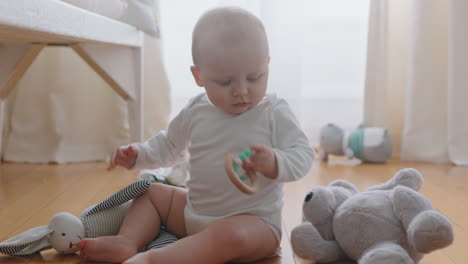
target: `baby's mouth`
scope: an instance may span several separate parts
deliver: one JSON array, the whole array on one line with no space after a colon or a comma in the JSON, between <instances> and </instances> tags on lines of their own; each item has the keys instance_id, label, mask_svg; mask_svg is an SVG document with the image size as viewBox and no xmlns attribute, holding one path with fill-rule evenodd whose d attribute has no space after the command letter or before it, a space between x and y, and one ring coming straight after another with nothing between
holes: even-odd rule
<instances>
[{"instance_id":1,"label":"baby's mouth","mask_svg":"<svg viewBox=\"0 0 468 264\"><path fill-rule=\"evenodd\" d=\"M243 107L248 106L248 103L244 102L241 102L239 103L232 104L236 107Z\"/></svg>"}]
</instances>

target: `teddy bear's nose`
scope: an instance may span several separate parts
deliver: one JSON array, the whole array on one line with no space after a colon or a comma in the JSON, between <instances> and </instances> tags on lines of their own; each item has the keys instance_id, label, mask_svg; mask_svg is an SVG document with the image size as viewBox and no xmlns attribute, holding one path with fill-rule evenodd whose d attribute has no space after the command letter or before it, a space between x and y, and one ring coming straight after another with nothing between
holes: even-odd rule
<instances>
[{"instance_id":1,"label":"teddy bear's nose","mask_svg":"<svg viewBox=\"0 0 468 264\"><path fill-rule=\"evenodd\" d=\"M309 202L313 197L313 192L309 192L311 193L307 194L306 199L305 197L305 202Z\"/></svg>"}]
</instances>

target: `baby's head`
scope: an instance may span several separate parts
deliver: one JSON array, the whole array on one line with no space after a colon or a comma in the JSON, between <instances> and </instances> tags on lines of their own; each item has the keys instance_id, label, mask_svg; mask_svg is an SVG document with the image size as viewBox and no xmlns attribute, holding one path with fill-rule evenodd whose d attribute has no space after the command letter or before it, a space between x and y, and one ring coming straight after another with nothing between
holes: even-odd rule
<instances>
[{"instance_id":1,"label":"baby's head","mask_svg":"<svg viewBox=\"0 0 468 264\"><path fill-rule=\"evenodd\" d=\"M242 9L233 7L224 7L211 10L202 15L195 27L193 32L192 49L193 65L191 69L197 85L204 88L211 102L217 107L229 113L240 114L248 110L259 103L264 96L267 89L269 56L268 43L266 33L262 23L256 16Z\"/></svg>"}]
</instances>

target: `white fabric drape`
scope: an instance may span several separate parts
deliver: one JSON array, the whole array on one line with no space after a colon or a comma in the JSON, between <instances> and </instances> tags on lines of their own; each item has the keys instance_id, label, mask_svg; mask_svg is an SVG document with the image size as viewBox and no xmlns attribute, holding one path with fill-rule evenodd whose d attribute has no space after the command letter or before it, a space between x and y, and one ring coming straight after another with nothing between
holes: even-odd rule
<instances>
[{"instance_id":1,"label":"white fabric drape","mask_svg":"<svg viewBox=\"0 0 468 264\"><path fill-rule=\"evenodd\" d=\"M410 18L410 1L404 0L378 0L370 2L369 31L368 39L366 81L365 87L364 106L364 124L368 126L387 127L393 142L393 156L399 156L401 151L401 135L403 128L406 96L408 60L408 41Z\"/></svg>"},{"instance_id":2,"label":"white fabric drape","mask_svg":"<svg viewBox=\"0 0 468 264\"><path fill-rule=\"evenodd\" d=\"M3 159L8 161L27 162L75 162L101 160L105 160L116 147L128 143L127 103L123 100L70 48L51 47L44 49L23 77L13 93L7 100L3 150ZM166 127L170 109L168 81L161 61L160 48L160 40L145 36L145 129L144 134L147 138Z\"/></svg>"},{"instance_id":3,"label":"white fabric drape","mask_svg":"<svg viewBox=\"0 0 468 264\"><path fill-rule=\"evenodd\" d=\"M468 165L468 123L466 119L468 107L464 101L468 96L467 80L468 56L468 31L466 27L468 20L465 14L468 10L468 3L463 0L440 1L436 0L380 0L371 2L370 34L375 38L369 38L369 51L368 56L378 67L368 64L366 89L365 120L368 124L386 125L397 139L395 143L398 150L401 142L401 160L437 162L451 162L458 165ZM384 58L379 63L378 58Z\"/></svg>"},{"instance_id":4,"label":"white fabric drape","mask_svg":"<svg viewBox=\"0 0 468 264\"><path fill-rule=\"evenodd\" d=\"M449 63L448 68L449 73L448 80L448 129L449 159L454 163L460 165L468 165L468 105L466 101L468 98L468 29L466 25L468 25L468 18L466 15L468 11L468 2L463 0L452 0L449 10L450 17L449 22L449 44L448 59Z\"/></svg>"},{"instance_id":5,"label":"white fabric drape","mask_svg":"<svg viewBox=\"0 0 468 264\"><path fill-rule=\"evenodd\" d=\"M202 91L193 81L189 68L192 63L191 54L191 33L197 19L204 11L217 6L239 6L248 10L255 14L264 22L269 39L271 60L270 67L269 91L287 99L312 143L317 146L320 128L331 121L346 129L355 129L362 121L362 111L369 0L342 1L338 0L317 1L297 0L288 1L274 0L207 0L191 1L167 0L160 2L161 14L161 27L164 51L163 55L172 89L173 110L172 115L176 114L190 97Z\"/></svg>"}]
</instances>

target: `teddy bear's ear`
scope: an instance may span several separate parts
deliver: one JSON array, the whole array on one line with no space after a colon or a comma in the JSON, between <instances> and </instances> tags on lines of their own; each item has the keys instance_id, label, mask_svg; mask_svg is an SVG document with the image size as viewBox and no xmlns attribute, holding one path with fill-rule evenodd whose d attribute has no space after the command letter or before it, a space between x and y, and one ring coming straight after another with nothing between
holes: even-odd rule
<instances>
[{"instance_id":1,"label":"teddy bear's ear","mask_svg":"<svg viewBox=\"0 0 468 264\"><path fill-rule=\"evenodd\" d=\"M48 239L48 237L53 231L48 228L48 226L41 226L29 230L18 235L14 237L0 243L0 253L11 255L28 255L48 249L52 248L52 247Z\"/></svg>"}]
</instances>

